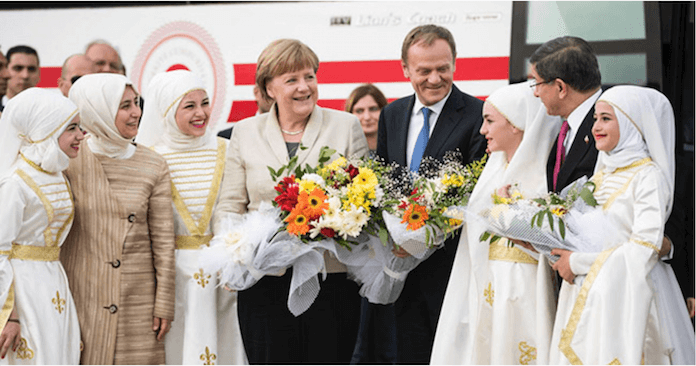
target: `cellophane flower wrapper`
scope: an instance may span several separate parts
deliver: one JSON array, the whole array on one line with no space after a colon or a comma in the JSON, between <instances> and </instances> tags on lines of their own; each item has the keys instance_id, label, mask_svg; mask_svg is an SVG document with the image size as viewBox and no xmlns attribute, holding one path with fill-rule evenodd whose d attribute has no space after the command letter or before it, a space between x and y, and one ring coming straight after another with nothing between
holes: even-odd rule
<instances>
[{"instance_id":1,"label":"cellophane flower wrapper","mask_svg":"<svg viewBox=\"0 0 696 366\"><path fill-rule=\"evenodd\" d=\"M525 241L531 244L539 253L544 255L554 264L560 257L550 254L554 248L563 249L575 252L601 252L605 242L613 240L615 231L614 224L603 212L602 207L590 206L581 199L577 199L562 217L565 228L565 238L561 233L558 218L554 217L553 229L547 219L543 219L542 226L532 225L535 215L540 212L541 208L537 203L528 199L521 199L511 204L498 204L480 213L467 212L467 221L479 220L487 227L489 231L501 237ZM562 191L560 196L565 197L571 189L578 189L587 181L587 177L583 177Z\"/></svg>"},{"instance_id":2,"label":"cellophane flower wrapper","mask_svg":"<svg viewBox=\"0 0 696 366\"><path fill-rule=\"evenodd\" d=\"M319 273L325 281L326 277L324 254L327 251L348 267L348 273L364 265L368 258L367 250L366 235L356 238L352 238L356 243L352 250L336 244L333 239L326 239L304 243L300 238L285 231L280 231L269 241L262 242L259 246L253 261L253 267L262 273L281 275L288 268L292 268L292 276L287 303L289 311L296 316L302 314L312 305L319 293L320 288Z\"/></svg>"},{"instance_id":3,"label":"cellophane flower wrapper","mask_svg":"<svg viewBox=\"0 0 696 366\"><path fill-rule=\"evenodd\" d=\"M268 273L255 267L253 263L258 249L272 239L282 224L280 220L279 209L272 207L270 203L262 203L257 211L249 212L241 216L228 215L219 220L218 231L210 242L210 246L202 248L199 258L199 263L206 272L218 273L219 285L226 286L230 289L239 291L247 289L252 286Z\"/></svg>"}]
</instances>

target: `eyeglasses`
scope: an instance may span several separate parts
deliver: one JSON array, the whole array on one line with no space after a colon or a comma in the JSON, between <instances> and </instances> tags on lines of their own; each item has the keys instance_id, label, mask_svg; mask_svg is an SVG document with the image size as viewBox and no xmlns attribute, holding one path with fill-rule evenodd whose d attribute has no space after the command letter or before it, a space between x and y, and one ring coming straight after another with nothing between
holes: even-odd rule
<instances>
[{"instance_id":1,"label":"eyeglasses","mask_svg":"<svg viewBox=\"0 0 696 366\"><path fill-rule=\"evenodd\" d=\"M543 81L537 82L537 81L533 79L529 79L528 82L529 87L532 89L536 89L536 88L538 85L550 83L554 81L555 80Z\"/></svg>"},{"instance_id":2,"label":"eyeglasses","mask_svg":"<svg viewBox=\"0 0 696 366\"><path fill-rule=\"evenodd\" d=\"M73 76L70 80L72 85L73 84L78 80L78 79L82 77L82 75L77 75L75 76Z\"/></svg>"}]
</instances>

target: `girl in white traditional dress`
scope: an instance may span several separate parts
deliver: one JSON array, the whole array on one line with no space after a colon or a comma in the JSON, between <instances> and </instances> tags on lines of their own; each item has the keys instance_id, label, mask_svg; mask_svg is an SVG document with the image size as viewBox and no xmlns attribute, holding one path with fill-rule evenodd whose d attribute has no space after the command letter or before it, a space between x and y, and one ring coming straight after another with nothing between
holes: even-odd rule
<instances>
[{"instance_id":1,"label":"girl in white traditional dress","mask_svg":"<svg viewBox=\"0 0 696 366\"><path fill-rule=\"evenodd\" d=\"M431 363L438 364L546 364L554 313L554 305L551 268L546 258L516 245L509 248L506 238L491 244L478 240L487 227L481 222L469 220L464 227L444 301L436 334ZM469 201L469 212L478 213L493 205L492 194L498 190L509 191L512 184L527 199L546 193L546 159L560 125L551 119L539 100L534 97L526 82L499 88L487 98L483 110L484 121L480 131L487 138L490 157Z\"/></svg>"},{"instance_id":2,"label":"girl in white traditional dress","mask_svg":"<svg viewBox=\"0 0 696 366\"><path fill-rule=\"evenodd\" d=\"M572 252L554 249L562 257L554 266L565 280L561 289L553 334L550 360L551 364L694 364L694 330L690 323L686 308L671 268L659 260L658 255L663 242L663 228L671 210L674 190L674 116L670 103L664 95L650 88L633 86L617 86L606 91L596 103L593 131L599 155L592 180L596 185L594 196L606 215L614 222L617 240L604 242L598 252Z\"/></svg>"},{"instance_id":3,"label":"girl in white traditional dress","mask_svg":"<svg viewBox=\"0 0 696 366\"><path fill-rule=\"evenodd\" d=\"M71 101L57 93L38 88L29 88L10 100L0 120L2 127L0 173L0 195L3 203L0 212L0 300L2 306L0 313L0 348L1 364L78 364L80 359L80 330L76 311L64 269L59 259L60 248L72 225L74 211L73 202L68 183L62 172L69 166L69 159L77 156L80 143L84 138L79 122L77 108Z\"/></svg>"},{"instance_id":4,"label":"girl in white traditional dress","mask_svg":"<svg viewBox=\"0 0 696 366\"><path fill-rule=\"evenodd\" d=\"M176 319L165 342L166 364L193 364L208 360L220 364L247 364L237 318L236 294L219 287L216 273L206 273L198 264L199 248L207 245L213 235L211 228L212 216L219 194L219 189L223 174L228 140L216 137L209 127L211 101L205 90L203 82L190 71L178 70L155 75L146 90L144 98L147 102L137 141L152 148L164 157L170 167L175 223L176 245Z\"/></svg>"}]
</instances>

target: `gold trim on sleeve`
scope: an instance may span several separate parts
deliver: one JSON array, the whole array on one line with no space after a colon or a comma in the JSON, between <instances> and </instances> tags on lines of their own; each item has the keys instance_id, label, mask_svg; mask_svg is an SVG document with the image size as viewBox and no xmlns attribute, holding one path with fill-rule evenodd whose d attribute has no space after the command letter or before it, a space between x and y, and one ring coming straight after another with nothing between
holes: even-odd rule
<instances>
[{"instance_id":1,"label":"gold trim on sleeve","mask_svg":"<svg viewBox=\"0 0 696 366\"><path fill-rule=\"evenodd\" d=\"M658 247L651 243L633 238L629 239L629 241L633 243L647 247L655 251L655 252L659 254L660 249Z\"/></svg>"},{"instance_id":2,"label":"gold trim on sleeve","mask_svg":"<svg viewBox=\"0 0 696 366\"><path fill-rule=\"evenodd\" d=\"M0 312L0 329L4 329L6 323L10 316L14 306L14 284L12 281L9 288L7 297L4 303Z\"/></svg>"},{"instance_id":3,"label":"gold trim on sleeve","mask_svg":"<svg viewBox=\"0 0 696 366\"><path fill-rule=\"evenodd\" d=\"M43 193L38 185L27 173L20 169L17 169L16 172L21 179L33 190L38 197L42 203L47 214L48 221L48 225L44 232L44 238L47 246L53 246L53 239L51 233L51 229L50 224L53 220L54 216L54 211L52 206L50 202L47 197Z\"/></svg>"}]
</instances>

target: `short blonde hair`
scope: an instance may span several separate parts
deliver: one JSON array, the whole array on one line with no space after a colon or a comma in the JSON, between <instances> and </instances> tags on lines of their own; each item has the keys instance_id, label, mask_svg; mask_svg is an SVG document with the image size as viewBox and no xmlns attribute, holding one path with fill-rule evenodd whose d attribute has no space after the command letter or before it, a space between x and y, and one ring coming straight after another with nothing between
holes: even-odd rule
<instances>
[{"instance_id":1,"label":"short blonde hair","mask_svg":"<svg viewBox=\"0 0 696 366\"><path fill-rule=\"evenodd\" d=\"M255 81L264 99L269 100L273 100L267 93L266 86L273 78L286 73L298 71L310 67L317 73L319 65L319 60L316 54L306 45L298 40L292 39L279 39L269 44L261 53L257 61Z\"/></svg>"}]
</instances>

